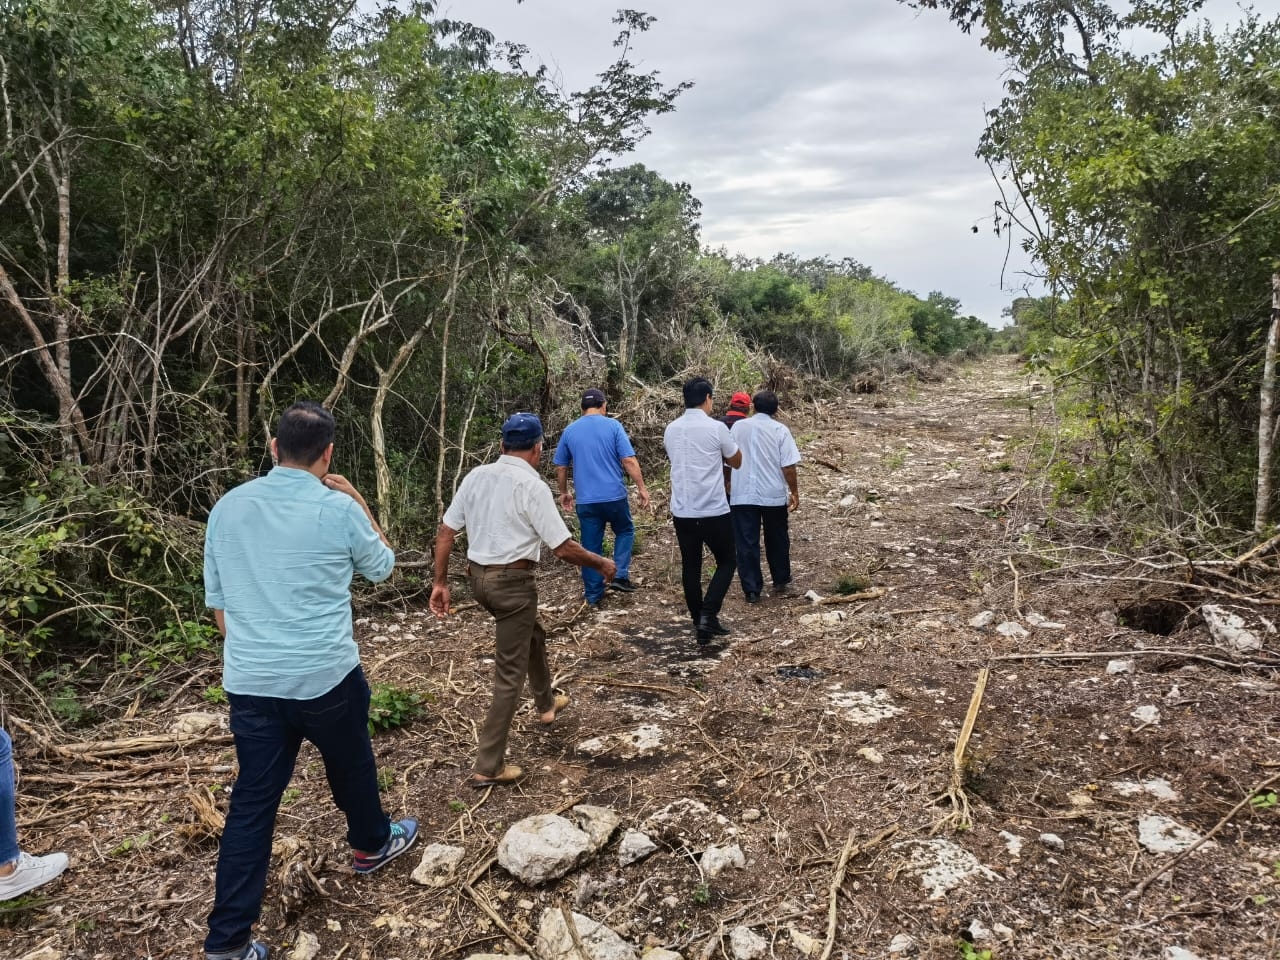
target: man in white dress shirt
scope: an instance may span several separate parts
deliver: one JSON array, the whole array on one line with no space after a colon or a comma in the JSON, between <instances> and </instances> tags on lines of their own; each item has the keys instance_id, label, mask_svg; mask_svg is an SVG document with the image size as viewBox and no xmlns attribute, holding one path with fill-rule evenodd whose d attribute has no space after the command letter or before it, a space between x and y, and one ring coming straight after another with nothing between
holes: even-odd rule
<instances>
[{"instance_id":1,"label":"man in white dress shirt","mask_svg":"<svg viewBox=\"0 0 1280 960\"><path fill-rule=\"evenodd\" d=\"M493 698L479 737L477 757L468 785L478 788L512 784L524 774L519 766L504 763L509 730L527 676L540 721L548 726L570 701L567 695L553 691L546 653L546 633L537 616L538 602L535 575L543 542L561 559L578 566L591 566L608 582L616 574L614 561L585 550L571 535L557 509L551 490L537 471L543 447L542 421L532 413L515 413L502 426L502 454L496 462L477 467L464 478L438 529L430 609L441 619L449 614L448 564L455 537L465 529L468 535L467 570L473 596L496 620Z\"/></svg>"},{"instance_id":2,"label":"man in white dress shirt","mask_svg":"<svg viewBox=\"0 0 1280 960\"><path fill-rule=\"evenodd\" d=\"M713 637L729 633L718 618L723 600L732 580L735 564L733 529L724 484L723 466L740 467L743 456L725 424L711 417L713 387L709 380L697 376L683 386L685 413L666 427L664 445L671 464L671 509L682 559L682 584L686 603L695 626L695 635L700 646L708 645ZM711 550L717 566L704 595L702 588L702 563L704 546Z\"/></svg>"},{"instance_id":3,"label":"man in white dress shirt","mask_svg":"<svg viewBox=\"0 0 1280 960\"><path fill-rule=\"evenodd\" d=\"M761 563L760 536L763 527L765 552L775 592L785 592L792 581L788 515L800 506L796 467L801 457L790 430L774 418L778 408L778 398L772 391L762 390L752 398L755 415L738 423L732 434L744 454L742 465L731 473L730 500L739 578L748 603L758 603L763 586Z\"/></svg>"}]
</instances>

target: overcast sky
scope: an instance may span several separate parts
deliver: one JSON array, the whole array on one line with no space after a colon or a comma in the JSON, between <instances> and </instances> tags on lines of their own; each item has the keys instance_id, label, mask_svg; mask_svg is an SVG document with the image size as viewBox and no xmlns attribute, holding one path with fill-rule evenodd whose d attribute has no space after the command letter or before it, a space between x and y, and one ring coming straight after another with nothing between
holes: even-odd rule
<instances>
[{"instance_id":1,"label":"overcast sky","mask_svg":"<svg viewBox=\"0 0 1280 960\"><path fill-rule=\"evenodd\" d=\"M703 243L766 259L779 251L853 258L921 297L936 289L961 300L962 310L1000 327L1002 311L1028 282L1025 257L992 232L992 206L998 195L986 166L974 156L986 110L1000 102L1001 61L937 12L916 12L893 0L631 0L626 4L658 17L651 31L636 38L631 60L644 70L658 70L664 82L694 81L672 114L654 119L651 133L633 157L670 180L687 181L701 202ZM488 28L499 38L528 45L530 66L545 63L568 90L582 89L614 59L616 1L581 0L441 0L440 14ZM1213 0L1216 10L1233 10L1235 0Z\"/></svg>"}]
</instances>

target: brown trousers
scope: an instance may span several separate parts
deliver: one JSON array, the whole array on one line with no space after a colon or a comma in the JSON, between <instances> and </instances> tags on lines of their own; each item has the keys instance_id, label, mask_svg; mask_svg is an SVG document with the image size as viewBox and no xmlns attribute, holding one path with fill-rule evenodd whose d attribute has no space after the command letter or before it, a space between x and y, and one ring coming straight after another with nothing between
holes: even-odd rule
<instances>
[{"instance_id":1,"label":"brown trousers","mask_svg":"<svg viewBox=\"0 0 1280 960\"><path fill-rule=\"evenodd\" d=\"M537 617L537 594L534 570L480 568L473 564L469 569L469 579L472 592L478 603L496 618L496 633L493 696L479 739L475 773L487 776L497 775L503 769L509 730L527 677L536 708L540 713L553 709L554 701L546 652L546 634Z\"/></svg>"}]
</instances>

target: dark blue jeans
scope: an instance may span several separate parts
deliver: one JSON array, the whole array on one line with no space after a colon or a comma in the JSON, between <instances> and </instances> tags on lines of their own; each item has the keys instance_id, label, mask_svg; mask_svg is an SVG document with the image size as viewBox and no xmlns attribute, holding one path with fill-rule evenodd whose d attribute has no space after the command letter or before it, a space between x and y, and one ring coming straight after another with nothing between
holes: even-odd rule
<instances>
[{"instance_id":1,"label":"dark blue jeans","mask_svg":"<svg viewBox=\"0 0 1280 960\"><path fill-rule=\"evenodd\" d=\"M682 558L682 586L688 609L695 625L703 616L717 618L724 598L732 581L735 566L734 537L730 514L701 518L672 517ZM702 568L704 547L712 553L716 566L704 596L702 590Z\"/></svg>"},{"instance_id":2,"label":"dark blue jeans","mask_svg":"<svg viewBox=\"0 0 1280 960\"><path fill-rule=\"evenodd\" d=\"M597 554L601 552L606 523L612 528L614 539L613 560L616 566L616 578L627 580L634 541L634 527L627 498L601 503L576 504L576 510L580 525L581 543L586 550ZM585 598L590 602L597 602L605 592L604 576L592 569L583 566L582 571Z\"/></svg>"},{"instance_id":3,"label":"dark blue jeans","mask_svg":"<svg viewBox=\"0 0 1280 960\"><path fill-rule=\"evenodd\" d=\"M760 533L763 526L765 552L773 583L779 587L791 581L790 550L787 506L733 505L730 510L733 519L738 573L744 593L761 594L763 586L761 564Z\"/></svg>"},{"instance_id":4,"label":"dark blue jeans","mask_svg":"<svg viewBox=\"0 0 1280 960\"><path fill-rule=\"evenodd\" d=\"M377 852L389 839L390 823L380 804L374 756L367 727L371 692L361 668L357 667L329 692L312 700L293 700L228 693L230 720L239 767L222 838L216 874L216 893L204 950L213 953L236 950L250 942L252 926L259 917L269 864L275 818L281 797L291 778L302 739L314 743L321 754L335 804L347 815L347 842L358 851Z\"/></svg>"}]
</instances>

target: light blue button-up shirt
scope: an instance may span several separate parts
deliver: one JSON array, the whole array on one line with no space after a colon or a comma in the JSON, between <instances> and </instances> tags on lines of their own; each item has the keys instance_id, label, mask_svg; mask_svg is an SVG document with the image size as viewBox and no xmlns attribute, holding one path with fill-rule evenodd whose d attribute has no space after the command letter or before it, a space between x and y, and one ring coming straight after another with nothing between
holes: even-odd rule
<instances>
[{"instance_id":1,"label":"light blue button-up shirt","mask_svg":"<svg viewBox=\"0 0 1280 960\"><path fill-rule=\"evenodd\" d=\"M394 566L394 553L381 540L359 503L346 494L331 490L306 470L277 466L267 475L230 490L210 511L203 558L206 606L226 612L223 688L232 693L304 700L324 695L360 663L353 636L350 585L356 571L375 583L388 577Z\"/></svg>"}]
</instances>

